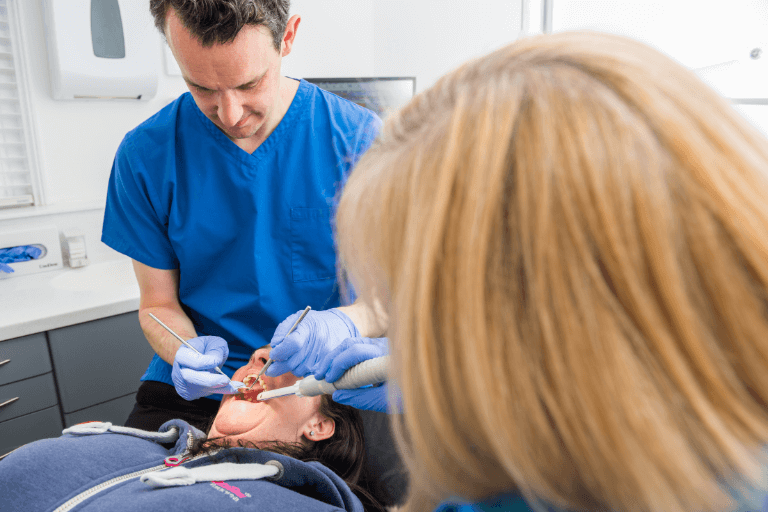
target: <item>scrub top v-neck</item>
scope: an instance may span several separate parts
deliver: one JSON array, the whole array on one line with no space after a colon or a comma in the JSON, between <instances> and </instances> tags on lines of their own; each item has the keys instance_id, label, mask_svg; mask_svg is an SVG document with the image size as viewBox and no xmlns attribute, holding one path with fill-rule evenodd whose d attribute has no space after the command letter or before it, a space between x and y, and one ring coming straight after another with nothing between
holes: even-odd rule
<instances>
[{"instance_id":1,"label":"scrub top v-neck","mask_svg":"<svg viewBox=\"0 0 768 512\"><path fill-rule=\"evenodd\" d=\"M331 222L335 200L356 160L371 144L382 123L374 113L302 80L287 112L270 136L251 154L238 147L202 113L188 92L127 134L117 151L110 179L101 241L114 249L146 265L159 269L180 269L179 299L199 335L219 336L227 340L231 352L224 371L230 375L249 358L254 349L269 343L276 325L292 313L309 305L318 310L339 306L340 300L336 283L336 260ZM171 383L171 367L156 355L142 379Z\"/></svg>"}]
</instances>

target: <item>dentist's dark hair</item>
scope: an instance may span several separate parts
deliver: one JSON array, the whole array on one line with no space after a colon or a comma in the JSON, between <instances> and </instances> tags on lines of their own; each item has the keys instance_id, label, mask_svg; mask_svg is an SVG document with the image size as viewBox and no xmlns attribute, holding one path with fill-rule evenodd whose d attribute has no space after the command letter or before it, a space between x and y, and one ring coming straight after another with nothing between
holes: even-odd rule
<instances>
[{"instance_id":1,"label":"dentist's dark hair","mask_svg":"<svg viewBox=\"0 0 768 512\"><path fill-rule=\"evenodd\" d=\"M232 42L245 25L263 25L271 31L274 48L279 51L289 17L290 0L150 0L150 11L154 18L156 27L165 35L168 9L172 8L184 26L196 36L204 47Z\"/></svg>"}]
</instances>

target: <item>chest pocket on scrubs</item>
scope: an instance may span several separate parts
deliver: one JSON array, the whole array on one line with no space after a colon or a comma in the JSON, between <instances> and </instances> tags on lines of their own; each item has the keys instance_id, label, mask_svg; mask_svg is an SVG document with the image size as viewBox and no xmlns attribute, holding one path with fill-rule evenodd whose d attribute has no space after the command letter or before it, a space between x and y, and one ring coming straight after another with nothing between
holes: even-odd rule
<instances>
[{"instance_id":1,"label":"chest pocket on scrubs","mask_svg":"<svg viewBox=\"0 0 768 512\"><path fill-rule=\"evenodd\" d=\"M333 236L331 224L331 210L327 208L292 208L290 222L293 282L329 279L334 279L336 275L336 260Z\"/></svg>"}]
</instances>

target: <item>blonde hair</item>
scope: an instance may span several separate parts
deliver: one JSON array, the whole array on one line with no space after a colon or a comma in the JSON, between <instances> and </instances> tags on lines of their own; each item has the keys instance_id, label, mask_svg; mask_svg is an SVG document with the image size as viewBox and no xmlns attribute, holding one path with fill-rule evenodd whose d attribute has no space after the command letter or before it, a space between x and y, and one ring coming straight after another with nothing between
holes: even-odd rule
<instances>
[{"instance_id":1,"label":"blonde hair","mask_svg":"<svg viewBox=\"0 0 768 512\"><path fill-rule=\"evenodd\" d=\"M722 99L687 70L652 48L622 37L579 31L524 39L456 69L387 121L377 142L361 159L342 194L336 223L342 260L362 297L382 299L389 313L395 380L402 393L406 412L394 427L413 480L407 510L422 510L451 495L472 500L517 489L533 504L575 509L644 510L721 510L739 507L732 493L764 488L762 447L768 440L768 142Z\"/></svg>"}]
</instances>

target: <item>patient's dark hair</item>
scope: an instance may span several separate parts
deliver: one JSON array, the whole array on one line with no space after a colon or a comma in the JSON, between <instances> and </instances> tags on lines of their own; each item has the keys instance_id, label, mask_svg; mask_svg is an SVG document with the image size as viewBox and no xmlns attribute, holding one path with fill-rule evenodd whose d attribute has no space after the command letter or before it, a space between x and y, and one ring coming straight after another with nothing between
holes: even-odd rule
<instances>
[{"instance_id":1,"label":"patient's dark hair","mask_svg":"<svg viewBox=\"0 0 768 512\"><path fill-rule=\"evenodd\" d=\"M209 452L215 457L213 450L220 448L253 448L272 452L291 457L305 462L318 461L333 471L342 478L363 503L366 510L384 510L372 496L358 484L363 468L365 453L364 430L362 417L357 409L333 401L330 395L322 395L319 412L335 422L335 432L329 439L311 442L307 445L299 443L277 442L259 442L258 446L251 442L240 440L233 444L225 438L216 438L208 439L193 447L189 455L193 456L200 453Z\"/></svg>"},{"instance_id":2,"label":"patient's dark hair","mask_svg":"<svg viewBox=\"0 0 768 512\"><path fill-rule=\"evenodd\" d=\"M223 44L233 41L242 28L247 25L263 25L271 31L274 48L279 52L289 16L290 0L150 0L150 11L154 18L156 27L165 35L167 11L172 7L181 22L206 48L215 44Z\"/></svg>"}]
</instances>

